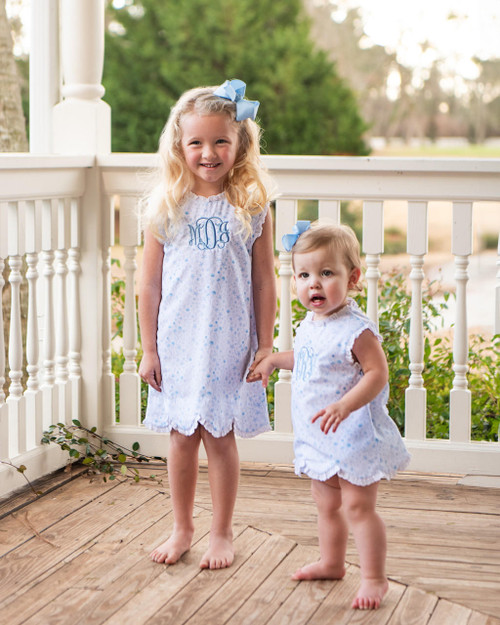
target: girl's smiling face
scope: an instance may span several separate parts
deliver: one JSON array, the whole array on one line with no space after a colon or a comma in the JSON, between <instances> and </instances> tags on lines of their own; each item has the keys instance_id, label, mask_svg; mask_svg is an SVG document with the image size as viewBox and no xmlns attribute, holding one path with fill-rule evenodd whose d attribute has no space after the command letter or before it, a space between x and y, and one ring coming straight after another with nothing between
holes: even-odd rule
<instances>
[{"instance_id":1,"label":"girl's smiling face","mask_svg":"<svg viewBox=\"0 0 500 625\"><path fill-rule=\"evenodd\" d=\"M225 179L234 165L237 156L239 140L236 125L226 114L200 115L190 113L182 117L181 122L182 136L181 145L184 158L187 166L194 175L195 181L192 191L197 194L208 197L222 192Z\"/></svg>"},{"instance_id":2,"label":"girl's smiling face","mask_svg":"<svg viewBox=\"0 0 500 625\"><path fill-rule=\"evenodd\" d=\"M360 275L360 270L356 268L349 270L340 253L334 254L327 248L319 248L310 252L298 253L293 255L294 272L298 297L301 303L309 310L313 311L317 320L323 319L340 310L346 303L348 292L358 282Z\"/></svg>"}]
</instances>

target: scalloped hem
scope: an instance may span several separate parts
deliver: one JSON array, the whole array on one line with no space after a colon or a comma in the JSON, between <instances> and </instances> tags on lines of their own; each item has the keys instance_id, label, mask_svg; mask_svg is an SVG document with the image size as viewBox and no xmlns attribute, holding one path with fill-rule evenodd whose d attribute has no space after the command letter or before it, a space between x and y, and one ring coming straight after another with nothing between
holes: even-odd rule
<instances>
[{"instance_id":1,"label":"scalloped hem","mask_svg":"<svg viewBox=\"0 0 500 625\"><path fill-rule=\"evenodd\" d=\"M378 471L371 476L364 477L354 476L337 467L329 471L318 473L309 469L305 463L303 463L299 466L294 461L296 475L300 476L304 474L313 479L324 482L335 475L348 482L357 486L368 486L381 480L382 479L391 480L400 471L404 470L408 466L410 459L408 458L407 462L404 462L399 468L389 472Z\"/></svg>"},{"instance_id":2,"label":"scalloped hem","mask_svg":"<svg viewBox=\"0 0 500 625\"><path fill-rule=\"evenodd\" d=\"M160 427L144 422L143 425L154 432L167 434L174 430L185 436L192 436L199 425L203 426L214 438L221 438L234 431L235 435L241 438L252 438L260 434L271 431L270 425L262 427L251 432L241 431L234 422L230 426L227 430L220 432L214 430L210 425L205 422L200 420L195 422L189 429L182 429L178 427L170 426L160 426Z\"/></svg>"}]
</instances>

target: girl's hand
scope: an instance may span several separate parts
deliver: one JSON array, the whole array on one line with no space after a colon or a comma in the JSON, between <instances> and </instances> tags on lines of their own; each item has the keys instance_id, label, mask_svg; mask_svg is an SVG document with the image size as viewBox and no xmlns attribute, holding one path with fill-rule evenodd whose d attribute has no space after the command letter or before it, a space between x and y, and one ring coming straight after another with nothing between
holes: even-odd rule
<instances>
[{"instance_id":1,"label":"girl's hand","mask_svg":"<svg viewBox=\"0 0 500 625\"><path fill-rule=\"evenodd\" d=\"M326 407L313 416L311 420L313 423L319 419L321 419L320 428L326 435L330 429L335 432L342 421L348 417L350 413L339 401Z\"/></svg>"},{"instance_id":2,"label":"girl's hand","mask_svg":"<svg viewBox=\"0 0 500 625\"><path fill-rule=\"evenodd\" d=\"M247 375L246 381L250 383L262 380L263 387L267 387L270 376L276 367L272 363L272 359L271 354L261 354L259 349Z\"/></svg>"},{"instance_id":3,"label":"girl's hand","mask_svg":"<svg viewBox=\"0 0 500 625\"><path fill-rule=\"evenodd\" d=\"M144 353L139 368L139 374L142 380L148 384L154 389L159 392L161 392L161 367L159 358L157 352L152 353Z\"/></svg>"}]
</instances>

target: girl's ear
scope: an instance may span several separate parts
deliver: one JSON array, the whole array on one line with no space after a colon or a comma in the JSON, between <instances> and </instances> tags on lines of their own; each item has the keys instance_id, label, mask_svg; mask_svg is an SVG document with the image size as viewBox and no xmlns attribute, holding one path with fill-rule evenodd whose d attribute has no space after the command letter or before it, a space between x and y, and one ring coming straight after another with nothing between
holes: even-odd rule
<instances>
[{"instance_id":1,"label":"girl's ear","mask_svg":"<svg viewBox=\"0 0 500 625\"><path fill-rule=\"evenodd\" d=\"M354 288L358 282L360 278L361 274L361 270L358 268L353 268L351 271L349 278L348 287L350 289Z\"/></svg>"}]
</instances>

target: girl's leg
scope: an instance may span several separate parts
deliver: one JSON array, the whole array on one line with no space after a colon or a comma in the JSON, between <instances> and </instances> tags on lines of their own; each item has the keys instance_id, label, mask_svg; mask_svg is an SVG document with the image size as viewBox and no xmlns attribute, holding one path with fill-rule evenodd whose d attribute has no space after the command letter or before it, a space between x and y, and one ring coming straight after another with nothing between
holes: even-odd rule
<instances>
[{"instance_id":1,"label":"girl's leg","mask_svg":"<svg viewBox=\"0 0 500 625\"><path fill-rule=\"evenodd\" d=\"M345 558L348 530L342 509L342 495L337 475L324 482L312 480L311 485L312 494L318 508L318 529L320 553L320 560L299 569L293 574L292 579L297 580L324 579L342 579L345 574Z\"/></svg>"},{"instance_id":2,"label":"girl's leg","mask_svg":"<svg viewBox=\"0 0 500 625\"><path fill-rule=\"evenodd\" d=\"M344 507L348 521L353 533L360 561L361 575L361 585L352 604L352 608L367 609L375 609L379 607L382 600L388 589L388 583L385 572L386 546L386 535L384 523L376 511L376 502L378 482L365 487L356 486L340 478Z\"/></svg>"},{"instance_id":3,"label":"girl's leg","mask_svg":"<svg viewBox=\"0 0 500 625\"><path fill-rule=\"evenodd\" d=\"M217 438L213 436L200 426L202 439L205 446L208 462L208 471L213 510L213 519L210 534L209 547L200 562L200 568L218 569L230 566L234 559L232 520L239 479L239 458L235 439L233 431L223 437Z\"/></svg>"},{"instance_id":4,"label":"girl's leg","mask_svg":"<svg viewBox=\"0 0 500 625\"><path fill-rule=\"evenodd\" d=\"M200 433L200 428L191 436L185 436L174 430L171 430L168 463L168 472L174 519L173 534L150 554L152 560L159 563L174 564L190 547L194 531L193 518L193 510L198 468L198 452L201 438Z\"/></svg>"}]
</instances>

